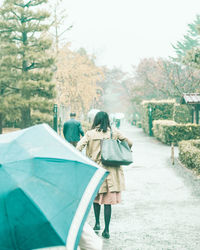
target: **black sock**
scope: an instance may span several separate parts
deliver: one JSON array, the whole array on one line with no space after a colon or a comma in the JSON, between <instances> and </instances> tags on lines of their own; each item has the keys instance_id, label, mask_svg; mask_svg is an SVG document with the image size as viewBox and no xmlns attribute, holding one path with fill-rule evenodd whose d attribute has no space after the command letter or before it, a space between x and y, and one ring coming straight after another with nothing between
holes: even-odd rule
<instances>
[{"instance_id":1,"label":"black sock","mask_svg":"<svg viewBox=\"0 0 200 250\"><path fill-rule=\"evenodd\" d=\"M95 225L99 224L100 226L99 216L100 218L100 212L101 206L97 203L93 203L93 206L95 218L96 222Z\"/></svg>"},{"instance_id":2,"label":"black sock","mask_svg":"<svg viewBox=\"0 0 200 250\"><path fill-rule=\"evenodd\" d=\"M105 230L103 231L109 232L109 227L111 216L111 205L104 205L104 216L105 226Z\"/></svg>"}]
</instances>

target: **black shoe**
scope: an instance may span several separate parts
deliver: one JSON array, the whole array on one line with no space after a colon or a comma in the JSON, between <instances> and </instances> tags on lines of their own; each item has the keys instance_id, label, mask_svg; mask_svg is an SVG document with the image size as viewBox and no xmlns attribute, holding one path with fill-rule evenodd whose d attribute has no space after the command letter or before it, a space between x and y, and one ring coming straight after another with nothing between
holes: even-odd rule
<instances>
[{"instance_id":1,"label":"black shoe","mask_svg":"<svg viewBox=\"0 0 200 250\"><path fill-rule=\"evenodd\" d=\"M100 224L96 224L93 229L95 231L101 230L100 229Z\"/></svg>"},{"instance_id":2,"label":"black shoe","mask_svg":"<svg viewBox=\"0 0 200 250\"><path fill-rule=\"evenodd\" d=\"M109 232L107 232L103 231L102 236L107 239L111 238L110 237L110 236Z\"/></svg>"}]
</instances>

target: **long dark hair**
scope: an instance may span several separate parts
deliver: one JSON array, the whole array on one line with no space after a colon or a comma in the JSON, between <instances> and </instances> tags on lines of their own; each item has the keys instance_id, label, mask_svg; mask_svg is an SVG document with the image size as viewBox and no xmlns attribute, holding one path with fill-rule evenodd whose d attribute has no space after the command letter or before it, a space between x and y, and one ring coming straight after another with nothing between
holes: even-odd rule
<instances>
[{"instance_id":1,"label":"long dark hair","mask_svg":"<svg viewBox=\"0 0 200 250\"><path fill-rule=\"evenodd\" d=\"M111 128L108 114L105 112L101 111L99 112L95 115L95 117L92 125L92 129L93 129L99 125L101 126L99 128L98 131L108 132L107 131L108 126L110 128Z\"/></svg>"}]
</instances>

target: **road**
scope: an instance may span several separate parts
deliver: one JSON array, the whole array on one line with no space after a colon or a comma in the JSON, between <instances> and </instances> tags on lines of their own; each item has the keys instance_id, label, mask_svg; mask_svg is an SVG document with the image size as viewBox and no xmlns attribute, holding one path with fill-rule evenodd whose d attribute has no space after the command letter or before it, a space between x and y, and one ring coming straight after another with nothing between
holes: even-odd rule
<instances>
[{"instance_id":1,"label":"road","mask_svg":"<svg viewBox=\"0 0 200 250\"><path fill-rule=\"evenodd\" d=\"M126 182L126 190L122 194L122 203L117 205L112 206L112 215L110 227L111 239L103 239L104 243L103 250L196 250L200 250L200 179L196 178L192 173L183 167L175 159L175 165L172 165L170 158L171 150L169 146L163 144L152 137L145 135L142 129L134 127L120 129L133 141L133 151L134 162L132 165L124 167L125 178ZM92 209L87 222L92 226L94 225L94 217ZM102 227L104 225L103 218L103 207L102 205L101 220ZM175 147L176 158L179 150Z\"/></svg>"}]
</instances>

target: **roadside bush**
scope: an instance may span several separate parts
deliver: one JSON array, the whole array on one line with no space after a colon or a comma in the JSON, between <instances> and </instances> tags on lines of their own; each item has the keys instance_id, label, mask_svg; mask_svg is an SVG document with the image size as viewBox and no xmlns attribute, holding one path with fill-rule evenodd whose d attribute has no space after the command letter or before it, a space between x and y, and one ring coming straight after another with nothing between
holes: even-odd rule
<instances>
[{"instance_id":1,"label":"roadside bush","mask_svg":"<svg viewBox=\"0 0 200 250\"><path fill-rule=\"evenodd\" d=\"M153 133L156 138L163 142L165 142L166 138L165 140L165 132L164 130L165 126L173 126L177 124L177 123L172 120L156 120L154 121L153 122Z\"/></svg>"},{"instance_id":2,"label":"roadside bush","mask_svg":"<svg viewBox=\"0 0 200 250\"><path fill-rule=\"evenodd\" d=\"M136 127L141 128L142 128L142 124L141 121L137 121L136 123Z\"/></svg>"},{"instance_id":3,"label":"roadside bush","mask_svg":"<svg viewBox=\"0 0 200 250\"><path fill-rule=\"evenodd\" d=\"M155 137L164 143L170 145L173 141L174 145L177 145L179 141L186 140L196 139L200 139L200 125L194 124L179 124L173 121L174 120L168 121L170 120L160 121L159 120L153 122L153 132Z\"/></svg>"},{"instance_id":4,"label":"roadside bush","mask_svg":"<svg viewBox=\"0 0 200 250\"><path fill-rule=\"evenodd\" d=\"M200 174L200 140L189 140L187 141L183 141L179 142L178 147L179 145L179 158L182 163L187 167L194 170L199 174Z\"/></svg>"},{"instance_id":5,"label":"roadside bush","mask_svg":"<svg viewBox=\"0 0 200 250\"><path fill-rule=\"evenodd\" d=\"M143 109L142 120L142 126L145 132L149 134L150 131L148 130L150 129L149 124L149 114L151 108L151 114L152 122L155 120L173 120L173 116L174 110L175 100L151 100L149 101L143 101L142 104Z\"/></svg>"},{"instance_id":6,"label":"roadside bush","mask_svg":"<svg viewBox=\"0 0 200 250\"><path fill-rule=\"evenodd\" d=\"M181 105L177 104L175 105L174 106L174 115L173 120L178 123L191 123L192 121L192 116L191 112L192 112L190 107L187 107L189 106L185 104Z\"/></svg>"}]
</instances>

